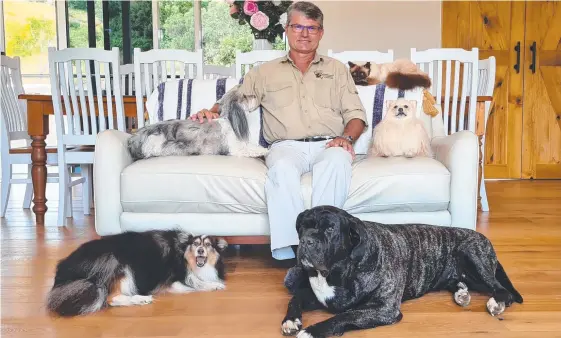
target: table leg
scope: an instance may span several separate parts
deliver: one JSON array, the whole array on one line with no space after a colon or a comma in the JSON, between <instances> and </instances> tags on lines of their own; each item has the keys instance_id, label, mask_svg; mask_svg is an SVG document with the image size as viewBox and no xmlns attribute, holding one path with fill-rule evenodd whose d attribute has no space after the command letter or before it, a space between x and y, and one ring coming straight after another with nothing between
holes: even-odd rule
<instances>
[{"instance_id":1,"label":"table leg","mask_svg":"<svg viewBox=\"0 0 561 338\"><path fill-rule=\"evenodd\" d=\"M36 225L44 225L45 214L48 209L46 205L47 200L46 195L47 172L46 163L47 157L45 148L46 144L45 139L49 132L48 123L48 115L43 115L43 106L41 102L28 101L28 132L32 140L31 146L32 146L31 158L32 162L32 178L34 193L33 201L34 205L32 209L36 216Z\"/></svg>"},{"instance_id":2,"label":"table leg","mask_svg":"<svg viewBox=\"0 0 561 338\"><path fill-rule=\"evenodd\" d=\"M47 200L46 197L46 186L47 176L46 159L47 161L45 146L46 148L45 136L33 136L31 145L32 149L31 157L32 161L32 177L34 193L34 197L33 202L34 202L33 211L36 215L36 225L44 225L44 215L48 209L46 205Z\"/></svg>"}]
</instances>

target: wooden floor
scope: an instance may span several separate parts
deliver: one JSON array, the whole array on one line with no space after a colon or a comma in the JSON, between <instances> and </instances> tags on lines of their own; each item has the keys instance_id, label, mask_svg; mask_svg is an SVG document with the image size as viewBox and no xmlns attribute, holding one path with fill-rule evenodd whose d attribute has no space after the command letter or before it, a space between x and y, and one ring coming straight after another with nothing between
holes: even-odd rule
<instances>
[{"instance_id":1,"label":"wooden floor","mask_svg":"<svg viewBox=\"0 0 561 338\"><path fill-rule=\"evenodd\" d=\"M280 326L289 297L282 284L286 269L274 266L267 247L243 247L239 250L229 250L227 260L227 291L181 295L161 295L153 304L141 307L110 309L87 317L68 319L50 317L45 313L44 301L46 293L51 285L56 262L84 242L96 237L93 225L93 217L80 217L79 200L74 205L74 224L66 229L54 227L34 228L31 211L21 209L22 192L15 189L6 219L2 219L1 234L1 337L55 337L59 338L120 337L281 337ZM402 305L403 320L396 325L345 334L345 337L471 337L475 336L512 337L561 337L561 181L498 181L487 184L491 213L480 215L478 230L488 236L495 245L499 258L516 287L525 299L524 305L515 304L505 312L501 320L487 314L485 308L486 296L472 295L472 304L466 309L456 306L448 293L434 293ZM56 218L56 185L49 185L47 224L52 224ZM304 326L330 317L321 310L304 315Z\"/></svg>"}]
</instances>

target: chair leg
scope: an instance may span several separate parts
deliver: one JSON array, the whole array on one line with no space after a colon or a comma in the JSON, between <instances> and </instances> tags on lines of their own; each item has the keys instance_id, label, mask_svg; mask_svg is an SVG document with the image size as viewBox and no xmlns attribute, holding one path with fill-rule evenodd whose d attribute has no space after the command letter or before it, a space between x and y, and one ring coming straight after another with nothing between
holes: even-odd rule
<instances>
[{"instance_id":1,"label":"chair leg","mask_svg":"<svg viewBox=\"0 0 561 338\"><path fill-rule=\"evenodd\" d=\"M33 185L32 183L28 183L27 185L26 183L26 188L24 198L23 207L24 209L28 209L31 207L31 203L33 195ZM28 177L30 180L32 176L31 173L32 165L28 165Z\"/></svg>"},{"instance_id":2,"label":"chair leg","mask_svg":"<svg viewBox=\"0 0 561 338\"><path fill-rule=\"evenodd\" d=\"M90 199L91 195L90 190L90 165L81 165L81 175L84 179L85 177L85 181L82 185L82 195L83 209L84 215L89 215L90 213L90 205L91 207Z\"/></svg>"},{"instance_id":3,"label":"chair leg","mask_svg":"<svg viewBox=\"0 0 561 338\"><path fill-rule=\"evenodd\" d=\"M486 191L485 182L483 178L482 176L480 188L481 204L481 211L486 212L490 211L489 210L489 206Z\"/></svg>"},{"instance_id":4,"label":"chair leg","mask_svg":"<svg viewBox=\"0 0 561 338\"><path fill-rule=\"evenodd\" d=\"M488 198L487 198L485 182L484 168L484 164L485 162L486 161L482 160L481 171L481 180L479 189L479 193L481 197L481 211L484 212L488 212L489 210ZM485 158L485 137L483 137L481 141L481 155L483 159Z\"/></svg>"},{"instance_id":5,"label":"chair leg","mask_svg":"<svg viewBox=\"0 0 561 338\"><path fill-rule=\"evenodd\" d=\"M57 226L66 226L66 216L70 208L71 213L71 206L69 206L68 198L72 198L69 192L69 186L68 181L69 177L68 166L63 162L59 162L59 206L57 220Z\"/></svg>"},{"instance_id":6,"label":"chair leg","mask_svg":"<svg viewBox=\"0 0 561 338\"><path fill-rule=\"evenodd\" d=\"M9 199L11 185L12 171L12 165L7 161L3 161L2 168L1 196L0 209L1 217L4 217L7 207Z\"/></svg>"}]
</instances>

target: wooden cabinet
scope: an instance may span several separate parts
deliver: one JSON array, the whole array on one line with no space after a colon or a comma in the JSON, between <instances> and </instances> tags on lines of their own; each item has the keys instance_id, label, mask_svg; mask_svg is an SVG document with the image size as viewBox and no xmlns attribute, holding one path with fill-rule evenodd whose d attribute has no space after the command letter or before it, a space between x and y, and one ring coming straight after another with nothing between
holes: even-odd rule
<instances>
[{"instance_id":1,"label":"wooden cabinet","mask_svg":"<svg viewBox=\"0 0 561 338\"><path fill-rule=\"evenodd\" d=\"M484 163L485 167L485 178L519 178L530 179L561 178L561 1L443 1L442 6L442 47L470 49L477 46L480 50L480 60L495 55L497 66L494 99L487 126Z\"/></svg>"}]
</instances>

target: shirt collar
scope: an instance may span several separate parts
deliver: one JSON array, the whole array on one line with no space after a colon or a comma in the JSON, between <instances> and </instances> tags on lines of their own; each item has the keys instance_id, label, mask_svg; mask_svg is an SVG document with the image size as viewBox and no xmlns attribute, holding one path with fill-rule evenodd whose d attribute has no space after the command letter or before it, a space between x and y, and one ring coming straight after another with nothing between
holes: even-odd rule
<instances>
[{"instance_id":1,"label":"shirt collar","mask_svg":"<svg viewBox=\"0 0 561 338\"><path fill-rule=\"evenodd\" d=\"M320 61L324 61L324 60L323 56L316 52L312 63L312 64L316 64L320 62ZM282 60L281 58L281 62L285 63L286 62L294 63L292 59L291 59L289 54L288 51L286 55Z\"/></svg>"}]
</instances>

